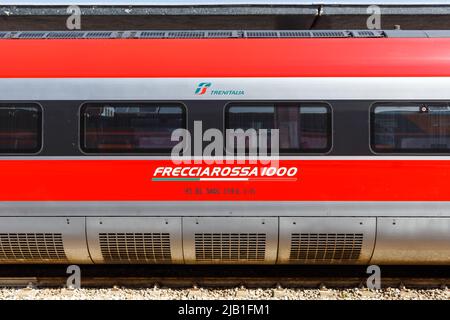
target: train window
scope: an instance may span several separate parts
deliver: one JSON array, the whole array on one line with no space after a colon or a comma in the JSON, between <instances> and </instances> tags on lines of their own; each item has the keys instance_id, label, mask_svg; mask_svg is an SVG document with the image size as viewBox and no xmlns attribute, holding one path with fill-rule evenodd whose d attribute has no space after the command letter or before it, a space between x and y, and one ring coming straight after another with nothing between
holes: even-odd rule
<instances>
[{"instance_id":1,"label":"train window","mask_svg":"<svg viewBox=\"0 0 450 320\"><path fill-rule=\"evenodd\" d=\"M371 117L371 147L375 152L394 153L437 153L450 151L450 106L447 104L378 104L372 108Z\"/></svg>"},{"instance_id":2,"label":"train window","mask_svg":"<svg viewBox=\"0 0 450 320\"><path fill-rule=\"evenodd\" d=\"M324 153L329 151L331 147L331 109L329 105L322 103L291 103L278 102L274 103L235 103L228 105L226 112L226 129L241 129L245 130L250 129L279 129L279 143L280 153ZM269 135L267 145L270 146L270 133Z\"/></svg>"},{"instance_id":3,"label":"train window","mask_svg":"<svg viewBox=\"0 0 450 320\"><path fill-rule=\"evenodd\" d=\"M107 153L156 153L169 152L178 141L171 141L171 135L174 130L181 128L186 128L186 114L183 105L166 103L136 103L88 103L84 105L81 110L81 134L82 148L84 152Z\"/></svg>"},{"instance_id":4,"label":"train window","mask_svg":"<svg viewBox=\"0 0 450 320\"><path fill-rule=\"evenodd\" d=\"M0 103L0 153L36 153L41 149L42 143L42 111L39 105L27 103Z\"/></svg>"}]
</instances>

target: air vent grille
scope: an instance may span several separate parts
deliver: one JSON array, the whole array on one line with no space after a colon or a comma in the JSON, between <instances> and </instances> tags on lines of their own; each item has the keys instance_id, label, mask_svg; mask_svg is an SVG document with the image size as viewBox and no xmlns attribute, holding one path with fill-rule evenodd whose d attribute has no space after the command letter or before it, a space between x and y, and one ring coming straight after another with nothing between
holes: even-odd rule
<instances>
[{"instance_id":1,"label":"air vent grille","mask_svg":"<svg viewBox=\"0 0 450 320\"><path fill-rule=\"evenodd\" d=\"M126 262L139 263L171 263L171 258L170 233L100 233L99 236L101 252L105 262L112 263L122 263Z\"/></svg>"},{"instance_id":2,"label":"air vent grille","mask_svg":"<svg viewBox=\"0 0 450 320\"><path fill-rule=\"evenodd\" d=\"M245 32L246 37L251 38L274 38L278 37L278 32L274 31L249 31Z\"/></svg>"},{"instance_id":3,"label":"air vent grille","mask_svg":"<svg viewBox=\"0 0 450 320\"><path fill-rule=\"evenodd\" d=\"M199 262L260 262L265 260L266 242L266 234L262 233L195 233L195 248L196 260Z\"/></svg>"},{"instance_id":4,"label":"air vent grille","mask_svg":"<svg viewBox=\"0 0 450 320\"><path fill-rule=\"evenodd\" d=\"M17 34L16 33L15 38L24 39L40 39L45 38L45 37L47 33L45 32L21 32Z\"/></svg>"},{"instance_id":5,"label":"air vent grille","mask_svg":"<svg viewBox=\"0 0 450 320\"><path fill-rule=\"evenodd\" d=\"M207 37L210 38L230 38L234 36L233 32L231 31L210 31L207 33Z\"/></svg>"},{"instance_id":6,"label":"air vent grille","mask_svg":"<svg viewBox=\"0 0 450 320\"><path fill-rule=\"evenodd\" d=\"M66 31L68 32L50 32L47 36L47 38L52 39L72 39L83 38L85 34L84 32Z\"/></svg>"},{"instance_id":7,"label":"air vent grille","mask_svg":"<svg viewBox=\"0 0 450 320\"><path fill-rule=\"evenodd\" d=\"M159 30L125 31L70 31L63 30L59 31L30 31L10 32L0 31L0 39L4 38L23 39L126 39L130 38L145 39L201 39L208 38L212 39L217 38L346 38L350 37L361 38L389 37L389 33L379 30L357 30L353 31L343 30L319 30L315 31L305 30L252 30L248 31L242 30L190 30L192 31L176 30L169 31ZM450 37L450 33L439 32L432 35L443 37ZM427 37L426 32L422 36Z\"/></svg>"},{"instance_id":8,"label":"air vent grille","mask_svg":"<svg viewBox=\"0 0 450 320\"><path fill-rule=\"evenodd\" d=\"M87 32L85 36L86 38L91 39L103 39L114 38L117 36L115 32L103 31L95 31L91 32Z\"/></svg>"},{"instance_id":9,"label":"air vent grille","mask_svg":"<svg viewBox=\"0 0 450 320\"><path fill-rule=\"evenodd\" d=\"M159 38L164 38L165 36L165 32L163 31L142 31L144 32L139 32L137 35L138 38L150 38L148 39L154 38L158 39Z\"/></svg>"},{"instance_id":10,"label":"air vent grille","mask_svg":"<svg viewBox=\"0 0 450 320\"><path fill-rule=\"evenodd\" d=\"M31 262L49 262L56 261L63 262L67 260L63 245L62 234L56 233L0 233L0 262L11 261L16 262L19 260L25 260Z\"/></svg>"},{"instance_id":11,"label":"air vent grille","mask_svg":"<svg viewBox=\"0 0 450 320\"><path fill-rule=\"evenodd\" d=\"M321 233L293 233L291 236L291 240L290 261L294 263L327 263L346 262L358 260L361 252L363 241L363 233L345 233L339 234Z\"/></svg>"},{"instance_id":12,"label":"air vent grille","mask_svg":"<svg viewBox=\"0 0 450 320\"><path fill-rule=\"evenodd\" d=\"M205 32L198 32L180 31L176 31L174 32L168 32L167 35L168 38L204 38L205 36Z\"/></svg>"},{"instance_id":13,"label":"air vent grille","mask_svg":"<svg viewBox=\"0 0 450 320\"><path fill-rule=\"evenodd\" d=\"M286 38L307 38L311 37L311 33L307 31L280 31L279 33L279 37Z\"/></svg>"},{"instance_id":14,"label":"air vent grille","mask_svg":"<svg viewBox=\"0 0 450 320\"><path fill-rule=\"evenodd\" d=\"M350 36L348 32L340 31L312 31L311 33L313 37L326 38L339 38L348 37Z\"/></svg>"},{"instance_id":15,"label":"air vent grille","mask_svg":"<svg viewBox=\"0 0 450 320\"><path fill-rule=\"evenodd\" d=\"M360 31L356 31L352 32L354 37L372 38L375 37L383 37L383 35L382 31L377 31L364 30Z\"/></svg>"}]
</instances>

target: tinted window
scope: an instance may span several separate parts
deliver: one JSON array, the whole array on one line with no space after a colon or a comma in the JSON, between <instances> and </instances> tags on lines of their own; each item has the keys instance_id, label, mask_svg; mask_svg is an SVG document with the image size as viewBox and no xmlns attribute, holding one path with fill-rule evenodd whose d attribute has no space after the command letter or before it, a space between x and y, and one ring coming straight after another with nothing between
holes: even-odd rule
<instances>
[{"instance_id":1,"label":"tinted window","mask_svg":"<svg viewBox=\"0 0 450 320\"><path fill-rule=\"evenodd\" d=\"M372 139L371 144L373 149L378 152L446 152L450 151L450 107L446 104L415 104L381 105L381 104L374 107L372 111L371 121Z\"/></svg>"},{"instance_id":2,"label":"tinted window","mask_svg":"<svg viewBox=\"0 0 450 320\"><path fill-rule=\"evenodd\" d=\"M41 109L38 105L32 104L26 104L18 103L4 104L0 104L0 153L37 153L41 148L42 113Z\"/></svg>"},{"instance_id":3,"label":"tinted window","mask_svg":"<svg viewBox=\"0 0 450 320\"><path fill-rule=\"evenodd\" d=\"M181 128L185 128L185 112L182 105L174 104L136 103L90 103L84 105L82 109L82 147L85 152L118 153L123 152L127 153L144 152L168 152L178 141L171 141L171 135L174 130Z\"/></svg>"},{"instance_id":4,"label":"tinted window","mask_svg":"<svg viewBox=\"0 0 450 320\"><path fill-rule=\"evenodd\" d=\"M279 142L280 152L327 152L331 147L331 111L329 106L325 104L304 103L300 104L296 103L254 103L250 104L232 104L227 108L226 117L226 129L241 129L245 130L250 129L279 129ZM270 146L270 134L268 145Z\"/></svg>"}]
</instances>

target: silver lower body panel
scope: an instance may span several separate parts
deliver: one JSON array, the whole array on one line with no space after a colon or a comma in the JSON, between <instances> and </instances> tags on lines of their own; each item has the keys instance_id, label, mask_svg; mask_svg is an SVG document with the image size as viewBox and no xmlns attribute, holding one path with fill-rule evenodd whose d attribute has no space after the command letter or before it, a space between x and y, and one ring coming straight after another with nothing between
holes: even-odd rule
<instances>
[{"instance_id":1,"label":"silver lower body panel","mask_svg":"<svg viewBox=\"0 0 450 320\"><path fill-rule=\"evenodd\" d=\"M450 202L181 202L0 202L0 263L112 263L133 264L137 263L238 264L433 264L450 265Z\"/></svg>"}]
</instances>

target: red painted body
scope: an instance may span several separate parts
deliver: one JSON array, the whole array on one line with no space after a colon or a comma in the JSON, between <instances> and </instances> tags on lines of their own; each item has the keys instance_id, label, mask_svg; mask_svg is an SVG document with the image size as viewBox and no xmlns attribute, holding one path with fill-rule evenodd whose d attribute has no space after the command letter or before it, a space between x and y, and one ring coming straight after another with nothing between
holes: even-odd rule
<instances>
[{"instance_id":1,"label":"red painted body","mask_svg":"<svg viewBox=\"0 0 450 320\"><path fill-rule=\"evenodd\" d=\"M450 39L438 38L422 38L400 39L393 38L363 39L350 39L169 39L72 40L0 40L0 57L4 62L0 69L0 78L54 78L105 77L109 78L122 77L364 77L434 77L450 75Z\"/></svg>"},{"instance_id":2,"label":"red painted body","mask_svg":"<svg viewBox=\"0 0 450 320\"><path fill-rule=\"evenodd\" d=\"M172 166L171 161L127 160L10 160L2 160L0 164L0 201L94 201L135 200L139 201L200 200L307 201L450 201L450 173L448 161L434 160L325 160L316 160L282 161L283 166L297 166L299 170L296 181L288 182L275 182L271 181L251 182L242 181L236 182L151 182L154 170L158 166ZM219 194L208 194L208 190L218 189ZM202 193L197 193L198 188Z\"/></svg>"},{"instance_id":3,"label":"red painted body","mask_svg":"<svg viewBox=\"0 0 450 320\"><path fill-rule=\"evenodd\" d=\"M450 76L450 39L381 39L240 39L190 40L186 39L160 40L0 40L0 58L4 62L0 68L0 78L49 78L194 77L445 77ZM108 160L103 160L0 160L0 201L124 201L128 200L149 201L223 200L286 201L450 201L450 173L448 161L434 160L291 160L281 162L281 166L296 166L299 170L296 182L151 182L153 171L158 166L171 165L171 161L141 160ZM218 193L208 194L208 189L218 189Z\"/></svg>"}]
</instances>

